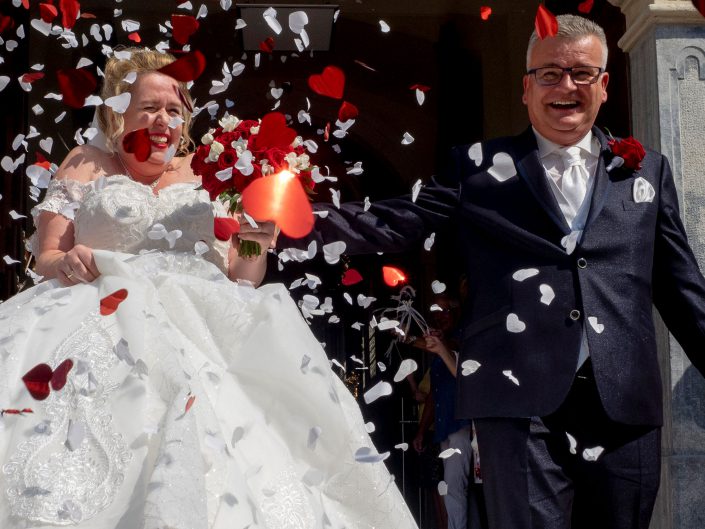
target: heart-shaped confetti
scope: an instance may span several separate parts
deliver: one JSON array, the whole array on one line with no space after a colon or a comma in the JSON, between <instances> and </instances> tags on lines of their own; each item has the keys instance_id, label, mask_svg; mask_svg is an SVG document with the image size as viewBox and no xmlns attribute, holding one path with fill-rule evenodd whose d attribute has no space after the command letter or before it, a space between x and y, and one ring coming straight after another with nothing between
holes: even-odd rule
<instances>
[{"instance_id":1,"label":"heart-shaped confetti","mask_svg":"<svg viewBox=\"0 0 705 529\"><path fill-rule=\"evenodd\" d=\"M257 151L274 148L284 149L288 149L297 135L296 131L286 125L286 118L283 113L276 112L272 112L267 114L262 118L258 134L252 136L252 150Z\"/></svg>"},{"instance_id":2,"label":"heart-shaped confetti","mask_svg":"<svg viewBox=\"0 0 705 529\"><path fill-rule=\"evenodd\" d=\"M584 0L577 7L578 11L584 14L588 14L593 8L594 4L594 0Z\"/></svg>"},{"instance_id":3,"label":"heart-shaped confetti","mask_svg":"<svg viewBox=\"0 0 705 529\"><path fill-rule=\"evenodd\" d=\"M196 18L190 15L171 14L172 32L173 37L176 42L182 45L186 44L191 36L198 30L200 25Z\"/></svg>"},{"instance_id":4,"label":"heart-shaped confetti","mask_svg":"<svg viewBox=\"0 0 705 529\"><path fill-rule=\"evenodd\" d=\"M35 72L31 73L26 73L21 76L21 82L26 83L30 84L34 82L43 78L44 78L45 74L41 72Z\"/></svg>"},{"instance_id":5,"label":"heart-shaped confetti","mask_svg":"<svg viewBox=\"0 0 705 529\"><path fill-rule=\"evenodd\" d=\"M65 385L67 381L67 377L72 368L74 364L71 359L66 359L60 363L54 371L50 381L51 388L55 391L61 390Z\"/></svg>"},{"instance_id":6,"label":"heart-shaped confetti","mask_svg":"<svg viewBox=\"0 0 705 529\"><path fill-rule=\"evenodd\" d=\"M509 332L515 333L519 333L523 332L526 328L526 324L522 321L519 318L515 313L509 313L506 319L506 327Z\"/></svg>"},{"instance_id":7,"label":"heart-shaped confetti","mask_svg":"<svg viewBox=\"0 0 705 529\"><path fill-rule=\"evenodd\" d=\"M271 54L273 51L275 47L275 39L272 37L267 37L267 38L260 42L259 47L260 50L265 53Z\"/></svg>"},{"instance_id":8,"label":"heart-shaped confetti","mask_svg":"<svg viewBox=\"0 0 705 529\"><path fill-rule=\"evenodd\" d=\"M521 269L516 271L512 276L513 279L519 282L523 282L524 280L538 275L539 270L535 268L530 268L528 269Z\"/></svg>"},{"instance_id":9,"label":"heart-shaped confetti","mask_svg":"<svg viewBox=\"0 0 705 529\"><path fill-rule=\"evenodd\" d=\"M480 16L483 21L487 21L488 20L492 13L492 8L488 6L481 6L480 9Z\"/></svg>"},{"instance_id":10,"label":"heart-shaped confetti","mask_svg":"<svg viewBox=\"0 0 705 529\"><path fill-rule=\"evenodd\" d=\"M186 83L196 79L204 72L206 65L206 60L202 53L198 50L184 55L175 61L161 68L157 71L163 74L171 77L178 81Z\"/></svg>"},{"instance_id":11,"label":"heart-shaped confetti","mask_svg":"<svg viewBox=\"0 0 705 529\"><path fill-rule=\"evenodd\" d=\"M138 161L143 162L149 158L151 154L151 143L148 129L144 128L129 132L123 137L123 150L127 153L133 154Z\"/></svg>"},{"instance_id":12,"label":"heart-shaped confetti","mask_svg":"<svg viewBox=\"0 0 705 529\"><path fill-rule=\"evenodd\" d=\"M382 397L387 396L391 394L393 390L391 384L385 381L381 381L364 393L363 397L366 404L369 404Z\"/></svg>"},{"instance_id":13,"label":"heart-shaped confetti","mask_svg":"<svg viewBox=\"0 0 705 529\"><path fill-rule=\"evenodd\" d=\"M131 96L130 92L124 92L124 93L114 96L108 98L104 100L104 104L110 108L117 113L122 114L126 111L129 106L131 100Z\"/></svg>"},{"instance_id":14,"label":"heart-shaped confetti","mask_svg":"<svg viewBox=\"0 0 705 529\"><path fill-rule=\"evenodd\" d=\"M511 156L504 152L500 152L495 154L492 161L493 165L488 169L488 173L500 183L505 181L515 176L517 172L514 162Z\"/></svg>"},{"instance_id":15,"label":"heart-shaped confetti","mask_svg":"<svg viewBox=\"0 0 705 529\"><path fill-rule=\"evenodd\" d=\"M512 370L505 370L501 373L506 377L513 383L519 387L520 383L517 377L513 375Z\"/></svg>"},{"instance_id":16,"label":"heart-shaped confetti","mask_svg":"<svg viewBox=\"0 0 705 529\"><path fill-rule=\"evenodd\" d=\"M475 360L466 360L461 363L462 376L467 376L472 374L476 372L481 366L481 364Z\"/></svg>"},{"instance_id":17,"label":"heart-shaped confetti","mask_svg":"<svg viewBox=\"0 0 705 529\"><path fill-rule=\"evenodd\" d=\"M344 286L350 286L360 282L364 279L361 274L354 268L349 268L351 269L346 270L342 277L341 282Z\"/></svg>"},{"instance_id":18,"label":"heart-shaped confetti","mask_svg":"<svg viewBox=\"0 0 705 529\"><path fill-rule=\"evenodd\" d=\"M56 74L60 90L63 96L63 102L73 108L81 108L85 105L86 97L89 95L97 88L97 78L90 72L82 68L77 69L71 69L57 70Z\"/></svg>"},{"instance_id":19,"label":"heart-shaped confetti","mask_svg":"<svg viewBox=\"0 0 705 529\"><path fill-rule=\"evenodd\" d=\"M395 374L393 378L394 382L399 382L417 370L418 366L417 362L410 358L402 360L396 374Z\"/></svg>"},{"instance_id":20,"label":"heart-shaped confetti","mask_svg":"<svg viewBox=\"0 0 705 529\"><path fill-rule=\"evenodd\" d=\"M100 300L100 314L104 316L110 315L114 313L122 302L126 299L128 295L128 291L125 289L120 289L105 297Z\"/></svg>"},{"instance_id":21,"label":"heart-shaped confetti","mask_svg":"<svg viewBox=\"0 0 705 529\"><path fill-rule=\"evenodd\" d=\"M295 175L288 171L282 171L276 174L256 179L242 192L242 201L243 209L256 220L269 220L275 222L284 234L293 238L299 238L308 234L313 227L314 219L311 204L301 182Z\"/></svg>"},{"instance_id":22,"label":"heart-shaped confetti","mask_svg":"<svg viewBox=\"0 0 705 529\"><path fill-rule=\"evenodd\" d=\"M344 100L339 109L338 114L338 118L341 122L345 122L351 119L355 119L359 114L358 108L353 104Z\"/></svg>"},{"instance_id":23,"label":"heart-shaped confetti","mask_svg":"<svg viewBox=\"0 0 705 529\"><path fill-rule=\"evenodd\" d=\"M136 43L141 43L141 37L138 32L133 32L128 34L128 39Z\"/></svg>"},{"instance_id":24,"label":"heart-shaped confetti","mask_svg":"<svg viewBox=\"0 0 705 529\"><path fill-rule=\"evenodd\" d=\"M346 249L346 244L342 241L334 241L323 246L323 252L325 260L329 264L336 264L340 260L340 256L343 254Z\"/></svg>"},{"instance_id":25,"label":"heart-shaped confetti","mask_svg":"<svg viewBox=\"0 0 705 529\"><path fill-rule=\"evenodd\" d=\"M598 321L597 317L591 316L587 318L590 325L597 334L601 334L604 330L604 325L598 322Z\"/></svg>"},{"instance_id":26,"label":"heart-shaped confetti","mask_svg":"<svg viewBox=\"0 0 705 529\"><path fill-rule=\"evenodd\" d=\"M589 448L584 449L582 456L586 461L591 462L595 462L601 456L604 451L604 448L600 446Z\"/></svg>"},{"instance_id":27,"label":"heart-shaped confetti","mask_svg":"<svg viewBox=\"0 0 705 529\"><path fill-rule=\"evenodd\" d=\"M240 227L239 223L231 217L214 217L214 234L217 239L223 241L229 241L233 235L239 233Z\"/></svg>"},{"instance_id":28,"label":"heart-shaped confetti","mask_svg":"<svg viewBox=\"0 0 705 529\"><path fill-rule=\"evenodd\" d=\"M468 150L468 156L475 164L478 168L481 164L483 159L482 146L481 142L477 142L472 145Z\"/></svg>"},{"instance_id":29,"label":"heart-shaped confetti","mask_svg":"<svg viewBox=\"0 0 705 529\"><path fill-rule=\"evenodd\" d=\"M558 23L555 15L548 10L543 4L539 4L535 19L535 27L538 37L543 40L547 37L553 37L557 34L558 28Z\"/></svg>"},{"instance_id":30,"label":"heart-shaped confetti","mask_svg":"<svg viewBox=\"0 0 705 529\"><path fill-rule=\"evenodd\" d=\"M317 74L311 75L308 79L309 87L315 92L320 95L337 99L342 99L345 85L345 75L342 69L335 66L327 66L321 74Z\"/></svg>"},{"instance_id":31,"label":"heart-shaped confetti","mask_svg":"<svg viewBox=\"0 0 705 529\"><path fill-rule=\"evenodd\" d=\"M8 29L11 29L15 27L15 23L13 18L4 14L0 13L0 35Z\"/></svg>"},{"instance_id":32,"label":"heart-shaped confetti","mask_svg":"<svg viewBox=\"0 0 705 529\"><path fill-rule=\"evenodd\" d=\"M68 30L72 29L76 22L80 9L80 3L76 0L59 0L59 6L62 13L62 26Z\"/></svg>"},{"instance_id":33,"label":"heart-shaped confetti","mask_svg":"<svg viewBox=\"0 0 705 529\"><path fill-rule=\"evenodd\" d=\"M438 294L443 293L446 289L446 285L438 280L434 280L431 285L432 290L434 294Z\"/></svg>"},{"instance_id":34,"label":"heart-shaped confetti","mask_svg":"<svg viewBox=\"0 0 705 529\"><path fill-rule=\"evenodd\" d=\"M386 284L391 287L395 287L402 283L406 282L407 278L403 271L398 268L390 266L382 266L383 279Z\"/></svg>"},{"instance_id":35,"label":"heart-shaped confetti","mask_svg":"<svg viewBox=\"0 0 705 529\"><path fill-rule=\"evenodd\" d=\"M22 379L27 389L32 397L37 400L44 400L50 395L50 388L49 384L53 374L51 367L47 364L41 363L34 367L23 376Z\"/></svg>"},{"instance_id":36,"label":"heart-shaped confetti","mask_svg":"<svg viewBox=\"0 0 705 529\"><path fill-rule=\"evenodd\" d=\"M549 306L555 297L555 294L553 288L546 284L542 284L538 287L541 294L540 302L546 305Z\"/></svg>"},{"instance_id":37,"label":"heart-shaped confetti","mask_svg":"<svg viewBox=\"0 0 705 529\"><path fill-rule=\"evenodd\" d=\"M39 3L40 16L43 21L47 23L51 23L58 15L58 9L54 5L46 3Z\"/></svg>"}]
</instances>

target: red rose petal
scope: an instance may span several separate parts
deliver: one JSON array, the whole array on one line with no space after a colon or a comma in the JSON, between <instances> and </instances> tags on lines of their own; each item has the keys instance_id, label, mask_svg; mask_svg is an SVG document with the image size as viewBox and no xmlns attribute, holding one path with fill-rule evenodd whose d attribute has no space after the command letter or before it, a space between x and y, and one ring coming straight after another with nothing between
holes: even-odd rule
<instances>
[{"instance_id":1,"label":"red rose petal","mask_svg":"<svg viewBox=\"0 0 705 529\"><path fill-rule=\"evenodd\" d=\"M705 16L705 0L692 0L692 2L698 11L704 16Z\"/></svg>"},{"instance_id":2,"label":"red rose petal","mask_svg":"<svg viewBox=\"0 0 705 529\"><path fill-rule=\"evenodd\" d=\"M114 313L117 309L120 304L125 300L128 295L128 291L125 289L120 289L100 300L100 314L105 316Z\"/></svg>"},{"instance_id":3,"label":"red rose petal","mask_svg":"<svg viewBox=\"0 0 705 529\"><path fill-rule=\"evenodd\" d=\"M406 275L399 269L395 267L387 266L383 266L382 270L384 282L391 287L396 287L400 283L406 282Z\"/></svg>"},{"instance_id":4,"label":"red rose petal","mask_svg":"<svg viewBox=\"0 0 705 529\"><path fill-rule=\"evenodd\" d=\"M34 72L32 73L27 73L23 74L21 78L22 82L31 84L32 83L42 78L46 75L42 72Z\"/></svg>"},{"instance_id":5,"label":"red rose petal","mask_svg":"<svg viewBox=\"0 0 705 529\"><path fill-rule=\"evenodd\" d=\"M141 38L138 32L133 32L129 34L128 35L128 39L136 43L140 43L141 42Z\"/></svg>"},{"instance_id":6,"label":"red rose petal","mask_svg":"<svg viewBox=\"0 0 705 529\"><path fill-rule=\"evenodd\" d=\"M50 381L51 387L54 391L58 391L62 389L65 385L67 380L67 376L70 371L74 365L72 359L65 359L54 371Z\"/></svg>"},{"instance_id":7,"label":"red rose petal","mask_svg":"<svg viewBox=\"0 0 705 529\"><path fill-rule=\"evenodd\" d=\"M196 79L204 72L206 65L206 59L200 51L196 51L186 54L168 65L156 70L163 74L167 75L181 82L188 82Z\"/></svg>"},{"instance_id":8,"label":"red rose petal","mask_svg":"<svg viewBox=\"0 0 705 529\"><path fill-rule=\"evenodd\" d=\"M71 29L75 25L80 9L80 5L78 1L74 0L59 0L59 6L62 12L62 26L67 29Z\"/></svg>"},{"instance_id":9,"label":"red rose petal","mask_svg":"<svg viewBox=\"0 0 705 529\"><path fill-rule=\"evenodd\" d=\"M492 8L488 6L481 6L480 9L480 16L483 21L487 21L492 13Z\"/></svg>"},{"instance_id":10,"label":"red rose petal","mask_svg":"<svg viewBox=\"0 0 705 529\"><path fill-rule=\"evenodd\" d=\"M298 238L302 237L310 232L314 223L312 208L307 195L299 179L287 170L282 172L254 180L242 193L242 201L243 209L256 220L268 220L276 223L284 234L293 238Z\"/></svg>"},{"instance_id":11,"label":"red rose petal","mask_svg":"<svg viewBox=\"0 0 705 529\"><path fill-rule=\"evenodd\" d=\"M231 239L232 235L239 233L240 227L239 223L234 218L228 217L214 217L214 234L217 239L223 241L227 241Z\"/></svg>"},{"instance_id":12,"label":"red rose petal","mask_svg":"<svg viewBox=\"0 0 705 529\"><path fill-rule=\"evenodd\" d=\"M125 152L133 154L138 161L143 162L147 160L151 153L151 143L149 137L149 132L147 128L132 131L124 136L123 141L123 148Z\"/></svg>"},{"instance_id":13,"label":"red rose petal","mask_svg":"<svg viewBox=\"0 0 705 529\"><path fill-rule=\"evenodd\" d=\"M592 9L594 4L594 0L585 0L579 4L577 8L579 12L583 13L584 14L589 14Z\"/></svg>"},{"instance_id":14,"label":"red rose petal","mask_svg":"<svg viewBox=\"0 0 705 529\"><path fill-rule=\"evenodd\" d=\"M260 151L273 148L288 149L295 139L297 134L295 130L286 126L286 118L282 113L276 112L272 112L265 115L262 119L260 125L259 132L253 136L253 150Z\"/></svg>"},{"instance_id":15,"label":"red rose petal","mask_svg":"<svg viewBox=\"0 0 705 529\"><path fill-rule=\"evenodd\" d=\"M42 363L34 367L23 376L22 379L27 389L33 398L37 400L44 400L49 396L50 392L49 383L52 377L52 370L49 365Z\"/></svg>"},{"instance_id":16,"label":"red rose petal","mask_svg":"<svg viewBox=\"0 0 705 529\"><path fill-rule=\"evenodd\" d=\"M62 93L64 103L73 108L82 108L85 102L86 97L92 93L97 87L97 80L95 76L87 70L82 68L78 69L71 69L57 70L56 74L59 86Z\"/></svg>"},{"instance_id":17,"label":"red rose petal","mask_svg":"<svg viewBox=\"0 0 705 529\"><path fill-rule=\"evenodd\" d=\"M185 45L190 37L192 35L198 30L200 25L196 18L190 15L172 14L171 17L173 39L180 44Z\"/></svg>"},{"instance_id":18,"label":"red rose petal","mask_svg":"<svg viewBox=\"0 0 705 529\"><path fill-rule=\"evenodd\" d=\"M354 104L343 101L340 108L338 112L338 119L342 122L348 121L349 119L353 119L357 117L359 113L358 108Z\"/></svg>"},{"instance_id":19,"label":"red rose petal","mask_svg":"<svg viewBox=\"0 0 705 529\"><path fill-rule=\"evenodd\" d=\"M335 66L327 66L321 74L317 74L311 75L308 79L309 87L318 94L336 99L342 99L345 85L345 74L341 69Z\"/></svg>"},{"instance_id":20,"label":"red rose petal","mask_svg":"<svg viewBox=\"0 0 705 529\"><path fill-rule=\"evenodd\" d=\"M273 37L268 37L259 44L259 46L260 50L266 53L270 53L271 54L274 49L275 43L275 41Z\"/></svg>"},{"instance_id":21,"label":"red rose petal","mask_svg":"<svg viewBox=\"0 0 705 529\"><path fill-rule=\"evenodd\" d=\"M556 17L541 3L538 7L535 19L535 27L537 35L542 40L547 37L554 37L558 30L558 23Z\"/></svg>"},{"instance_id":22,"label":"red rose petal","mask_svg":"<svg viewBox=\"0 0 705 529\"><path fill-rule=\"evenodd\" d=\"M39 5L40 15L41 19L46 23L51 23L58 15L58 11L56 6L46 3L40 3Z\"/></svg>"},{"instance_id":23,"label":"red rose petal","mask_svg":"<svg viewBox=\"0 0 705 529\"><path fill-rule=\"evenodd\" d=\"M355 269L351 268L346 270L342 278L341 283L345 286L349 286L358 283L364 279L359 272Z\"/></svg>"}]
</instances>

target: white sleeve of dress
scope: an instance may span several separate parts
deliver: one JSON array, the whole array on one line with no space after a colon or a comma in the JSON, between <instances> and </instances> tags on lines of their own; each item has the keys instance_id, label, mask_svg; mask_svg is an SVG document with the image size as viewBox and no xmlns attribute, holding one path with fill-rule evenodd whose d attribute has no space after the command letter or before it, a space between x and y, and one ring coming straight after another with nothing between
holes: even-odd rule
<instances>
[{"instance_id":1,"label":"white sleeve of dress","mask_svg":"<svg viewBox=\"0 0 705 529\"><path fill-rule=\"evenodd\" d=\"M52 179L49 184L43 201L34 207L31 212L35 228L35 232L30 237L27 241L27 248L30 252L35 253L35 247L37 243L37 234L36 229L38 226L40 214L45 211L62 215L67 219L73 221L75 212L80 206L86 187L91 184L84 184L75 180L67 179Z\"/></svg>"}]
</instances>

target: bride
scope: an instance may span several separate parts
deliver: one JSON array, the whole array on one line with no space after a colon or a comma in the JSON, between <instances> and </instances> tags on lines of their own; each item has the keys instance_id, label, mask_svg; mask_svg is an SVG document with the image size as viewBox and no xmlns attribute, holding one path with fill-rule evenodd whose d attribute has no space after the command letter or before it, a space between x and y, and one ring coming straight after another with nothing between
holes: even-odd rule
<instances>
[{"instance_id":1,"label":"bride","mask_svg":"<svg viewBox=\"0 0 705 529\"><path fill-rule=\"evenodd\" d=\"M33 411L0 417L0 528L69 526L94 529L319 528L416 528L394 482L371 443L355 400L329 368L328 360L283 285L257 286L265 274L266 257L240 258L236 252L240 240L254 240L266 247L274 244L274 225L261 222L256 230L244 222L239 236L225 243L213 237L213 216L226 214L199 186L187 155L190 100L184 84L156 71L174 60L172 56L132 49L129 59L110 59L106 67L102 99L129 92L129 106L123 115L101 105L98 118L110 152L84 145L73 149L57 171L43 202L33 210L38 229L32 244L37 260L36 271L47 280L0 305L0 407ZM147 128L151 149L146 162L123 150L123 139L127 132ZM58 383L24 384L39 364L48 364Z\"/></svg>"}]
</instances>

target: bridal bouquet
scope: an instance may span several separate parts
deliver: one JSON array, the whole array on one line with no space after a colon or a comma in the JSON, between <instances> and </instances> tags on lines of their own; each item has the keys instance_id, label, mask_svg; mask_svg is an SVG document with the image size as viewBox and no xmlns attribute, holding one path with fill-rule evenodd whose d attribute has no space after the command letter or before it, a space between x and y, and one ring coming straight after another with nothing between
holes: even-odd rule
<instances>
[{"instance_id":1,"label":"bridal bouquet","mask_svg":"<svg viewBox=\"0 0 705 529\"><path fill-rule=\"evenodd\" d=\"M285 115L277 112L266 114L261 120L241 120L234 116L226 114L219 122L219 127L210 130L203 136L190 164L194 173L201 176L203 188L209 192L211 200L221 199L231 213L243 213L277 222L285 233L294 236L304 235L300 225L312 226L312 220L299 218L307 211L292 211L291 203L300 203L299 195L304 196L312 191L314 183L310 173L314 168L305 149L303 140L294 129L287 127ZM240 242L239 254L243 256L261 255L261 246L256 242L244 240ZM282 209L288 209L280 220L285 221L295 215L293 222L280 222L278 216ZM229 239L230 233L223 234L216 230L216 236L224 240ZM297 225L287 233L287 225ZM302 185L293 187L292 181L297 181ZM249 187L249 205L246 191Z\"/></svg>"}]
</instances>

